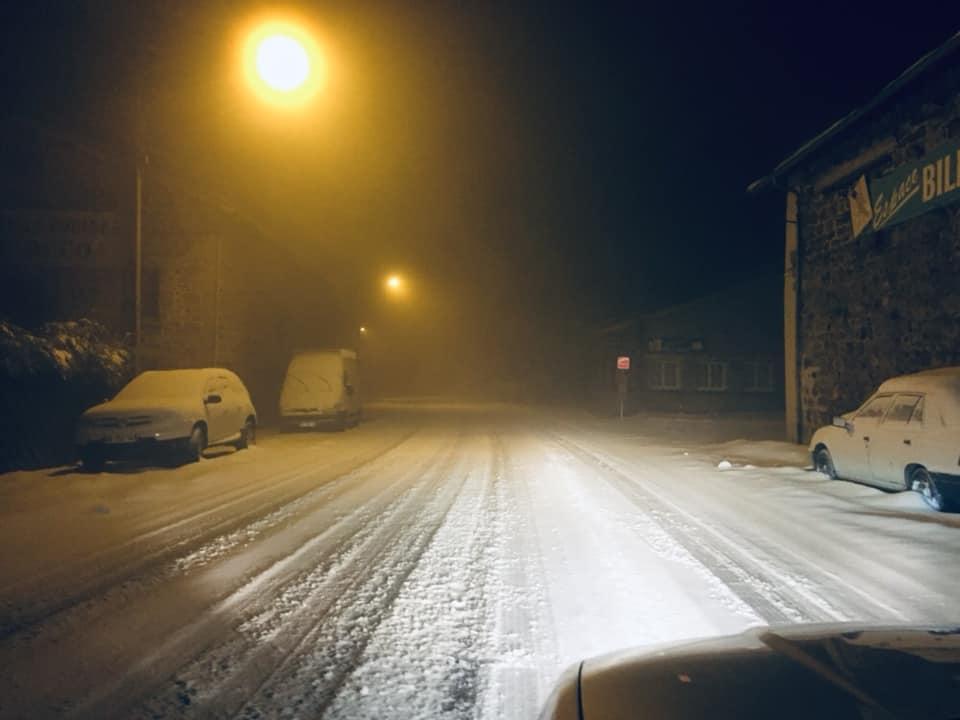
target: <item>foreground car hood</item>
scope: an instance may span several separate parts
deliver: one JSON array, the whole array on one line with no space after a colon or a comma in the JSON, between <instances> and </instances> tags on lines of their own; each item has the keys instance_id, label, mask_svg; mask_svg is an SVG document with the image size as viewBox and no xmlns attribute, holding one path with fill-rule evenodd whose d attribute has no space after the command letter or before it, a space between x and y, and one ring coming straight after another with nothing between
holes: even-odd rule
<instances>
[{"instance_id":1,"label":"foreground car hood","mask_svg":"<svg viewBox=\"0 0 960 720\"><path fill-rule=\"evenodd\" d=\"M739 635L611 655L586 661L565 674L542 712L542 719L695 718L859 718L872 717L960 718L960 628L875 627L845 624L752 629Z\"/></svg>"}]
</instances>

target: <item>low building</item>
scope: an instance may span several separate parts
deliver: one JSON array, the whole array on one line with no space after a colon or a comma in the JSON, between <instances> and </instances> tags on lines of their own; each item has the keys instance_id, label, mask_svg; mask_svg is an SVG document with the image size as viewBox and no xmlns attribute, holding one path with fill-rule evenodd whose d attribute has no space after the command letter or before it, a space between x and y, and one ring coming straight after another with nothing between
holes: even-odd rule
<instances>
[{"instance_id":1,"label":"low building","mask_svg":"<svg viewBox=\"0 0 960 720\"><path fill-rule=\"evenodd\" d=\"M601 331L602 358L598 361L602 368L594 379L605 408L617 406L617 387L623 374L616 366L618 357L629 357L631 368L626 375L626 413L650 410L700 413L717 412L771 411L782 408L783 395L781 315L778 302L780 280L774 277L739 285L705 297L637 316Z\"/></svg>"},{"instance_id":2,"label":"low building","mask_svg":"<svg viewBox=\"0 0 960 720\"><path fill-rule=\"evenodd\" d=\"M885 378L923 369L960 364L960 53L960 32L908 68L861 108L854 110L798 149L766 176L750 185L749 191L775 190L785 193L784 355L786 424L789 438L803 442L834 414L855 408Z\"/></svg>"}]
</instances>

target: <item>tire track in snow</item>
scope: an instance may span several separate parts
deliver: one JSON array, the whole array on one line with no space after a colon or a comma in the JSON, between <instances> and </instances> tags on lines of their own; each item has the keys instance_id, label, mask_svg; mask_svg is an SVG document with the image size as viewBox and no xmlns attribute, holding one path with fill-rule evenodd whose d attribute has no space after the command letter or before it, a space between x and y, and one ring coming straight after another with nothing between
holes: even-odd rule
<instances>
[{"instance_id":1,"label":"tire track in snow","mask_svg":"<svg viewBox=\"0 0 960 720\"><path fill-rule=\"evenodd\" d=\"M416 446L410 452L423 455L416 463L400 463L381 471L390 492L366 501L322 536L301 545L227 598L210 612L211 640L175 672L162 691L138 705L135 717L199 716L257 713L257 701L273 708L276 688L299 662L312 653L312 642L349 610L349 598L360 604L367 582L399 548L415 547L419 530L408 523L420 507L435 507L455 462L461 437L447 434L439 450L426 455ZM326 682L322 673L310 678L305 687L329 691L331 681L351 668L336 667ZM214 616L230 616L231 630L218 629ZM155 653L161 658L172 653L166 647ZM197 636L196 628L187 628L187 636ZM397 579L389 576L383 583L386 587ZM351 628L355 640L360 626ZM367 606L374 602L383 598L368 599ZM385 566L392 573L394 564Z\"/></svg>"},{"instance_id":2,"label":"tire track in snow","mask_svg":"<svg viewBox=\"0 0 960 720\"><path fill-rule=\"evenodd\" d=\"M370 537L382 526L391 524L400 506L408 503L412 484L451 450L445 445L414 463L399 465L402 471L380 482L381 487L346 512L330 507L315 508L273 534L234 558L221 558L207 567L195 569L189 584L217 588L224 587L225 578L238 573L246 578L242 584L213 602L197 619L180 627L164 641L137 659L122 678L96 690L84 703L79 716L166 717L188 711L205 715L231 700L238 707L264 675L275 671L276 659L271 631L274 625L287 626L307 613L328 611L326 593L336 595L330 584L352 568L358 549L367 547ZM251 572L250 562L262 564L265 555L269 564ZM371 480L374 468L362 474ZM319 598L319 604L310 606L307 601ZM136 702L135 710L120 712ZM276 547L271 551L263 546L267 542ZM418 445L409 452L423 453ZM326 523L325 515L332 515L332 523ZM223 565L237 566L226 572ZM342 502L355 499L347 494Z\"/></svg>"},{"instance_id":3,"label":"tire track in snow","mask_svg":"<svg viewBox=\"0 0 960 720\"><path fill-rule=\"evenodd\" d=\"M399 519L379 526L357 561L349 565L334 600L319 617L312 618L307 628L298 628L296 638L286 631L283 636L287 642L275 667L253 690L232 718L262 717L262 706L273 709L266 714L276 714L277 705L319 718L331 704L357 666L374 633L387 616L400 592L449 514L467 479L463 469L463 458L458 455L462 438L459 434L446 459L429 472L429 476L412 491L409 502L405 503L408 524Z\"/></svg>"},{"instance_id":4,"label":"tire track in snow","mask_svg":"<svg viewBox=\"0 0 960 720\"><path fill-rule=\"evenodd\" d=\"M775 523L767 524L768 518L776 515L778 509L773 507L769 516L761 515L759 528L746 525L742 527L703 519L673 499L656 483L645 483L642 488L672 510L672 517L695 533L702 531L726 544L747 568L751 563L760 568L770 584L793 592L801 605L806 604L808 618L818 621L864 619L908 621L915 617L878 597L876 592L883 589L883 578L893 571L897 587L913 587L920 593L924 586L901 568L894 567L901 559L897 557L882 560L858 553L851 555L845 547L831 544L822 533L814 531L792 543L776 538L780 530ZM749 516L749 511L758 509L755 503L746 501L737 493L724 493L722 508ZM862 586L847 577L847 566L831 569L825 559L826 554L831 556L840 550L844 561L872 586ZM614 466L625 463L592 451L598 461L624 474ZM795 549L805 540L819 546L824 556L819 555L815 547L805 547L802 553ZM802 572L786 570L785 565L806 569ZM692 503L702 503L704 499L696 496ZM824 591L833 589L829 599ZM638 486L637 480L629 479L634 486Z\"/></svg>"},{"instance_id":5,"label":"tire track in snow","mask_svg":"<svg viewBox=\"0 0 960 720\"><path fill-rule=\"evenodd\" d=\"M495 434L494 466L497 513L493 526L495 563L490 619L491 631L487 653L492 660L486 670L480 717L498 720L534 718L554 679L548 670L557 666L556 629L548 598L546 574L543 564L543 553L534 523L535 509L526 477L517 471L503 437Z\"/></svg>"},{"instance_id":6,"label":"tire track in snow","mask_svg":"<svg viewBox=\"0 0 960 720\"><path fill-rule=\"evenodd\" d=\"M356 669L348 677L324 716L331 718L370 719L385 717L448 718L474 718L478 699L482 695L489 658L487 638L490 610L489 577L495 555L492 518L497 515L495 449L487 437L478 459L475 451L464 458L468 465L466 479L446 517L405 582L389 612L373 634Z\"/></svg>"},{"instance_id":7,"label":"tire track in snow","mask_svg":"<svg viewBox=\"0 0 960 720\"><path fill-rule=\"evenodd\" d=\"M239 532L265 513L276 512L304 492L298 483L319 473L314 459L276 476L264 478L267 482L210 497L202 510L185 515L181 511L173 510L157 518L154 527L106 549L70 561L40 575L18 580L0 588L0 596L31 597L30 607L7 610L0 619L0 644L59 614L82 605L103 594L110 588L136 579L173 560L191 546L212 541L225 534ZM418 432L414 429L389 444L362 458L334 476L327 482L335 482L384 457L405 443ZM60 591L54 597L44 600L44 593L37 588L52 587ZM251 508L242 506L261 498L268 500ZM210 522L191 532L192 527L205 521ZM289 492L276 494L291 485ZM176 535L168 541L164 535Z\"/></svg>"},{"instance_id":8,"label":"tire track in snow","mask_svg":"<svg viewBox=\"0 0 960 720\"><path fill-rule=\"evenodd\" d=\"M356 515L368 509L349 494L337 505L279 530L275 536L218 563L183 574L171 572L114 587L90 608L76 607L68 623L61 615L56 622L38 626L39 633L0 645L0 665L16 661L16 671L24 680L0 685L0 716L4 707L31 707L69 696L73 714L85 717L127 717L124 709L162 682L184 662L229 633L234 614L249 605L255 606L260 598L243 596L242 591L252 577L266 578L262 586L266 592L272 588L267 580L279 585L299 570L271 560L283 556L290 544L299 547L318 535L334 552L356 529L348 502L356 502ZM61 668L57 660L60 647L83 648L86 656L80 668ZM65 674L57 683L45 679ZM198 612L197 620L186 619ZM419 445L410 455L421 452Z\"/></svg>"},{"instance_id":9,"label":"tire track in snow","mask_svg":"<svg viewBox=\"0 0 960 720\"><path fill-rule=\"evenodd\" d=\"M828 620L843 621L846 616L816 592L807 579L788 572L761 557L755 550L741 547L725 533L694 517L660 495L626 475L595 453L564 437L552 435L554 443L584 464L598 472L599 476L655 521L664 532L768 623L792 623Z\"/></svg>"}]
</instances>

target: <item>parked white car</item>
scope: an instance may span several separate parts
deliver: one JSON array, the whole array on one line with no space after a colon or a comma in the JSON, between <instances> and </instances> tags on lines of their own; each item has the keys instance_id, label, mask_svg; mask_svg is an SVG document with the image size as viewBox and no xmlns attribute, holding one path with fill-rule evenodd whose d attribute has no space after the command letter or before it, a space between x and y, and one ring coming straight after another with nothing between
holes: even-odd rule
<instances>
[{"instance_id":1,"label":"parked white car","mask_svg":"<svg viewBox=\"0 0 960 720\"><path fill-rule=\"evenodd\" d=\"M832 425L817 430L809 445L815 469L833 478L856 480L892 490L917 490L930 506L938 510L957 509L960 496L960 367L949 367L893 378L886 381L858 410L834 418Z\"/></svg>"},{"instance_id":2,"label":"parked white car","mask_svg":"<svg viewBox=\"0 0 960 720\"><path fill-rule=\"evenodd\" d=\"M246 388L238 376L225 368L147 371L140 374L123 388L112 400L88 409L80 418L76 438L78 455L86 469L101 470L108 459L147 458L165 452L166 456L188 462L197 461L207 445L232 444L242 450L255 440L256 412Z\"/></svg>"}]
</instances>

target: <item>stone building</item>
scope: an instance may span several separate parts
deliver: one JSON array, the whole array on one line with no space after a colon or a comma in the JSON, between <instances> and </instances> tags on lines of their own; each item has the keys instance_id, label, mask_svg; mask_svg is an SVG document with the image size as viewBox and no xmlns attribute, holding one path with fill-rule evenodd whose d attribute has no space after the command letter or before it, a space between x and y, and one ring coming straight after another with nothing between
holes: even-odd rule
<instances>
[{"instance_id":1,"label":"stone building","mask_svg":"<svg viewBox=\"0 0 960 720\"><path fill-rule=\"evenodd\" d=\"M627 379L627 413L648 410L700 413L758 411L776 411L783 407L783 373L781 314L777 303L780 282L778 277L761 278L685 303L642 314L601 331L603 350L595 383L607 409L614 407L618 381L616 357L628 356L632 365Z\"/></svg>"},{"instance_id":2,"label":"stone building","mask_svg":"<svg viewBox=\"0 0 960 720\"><path fill-rule=\"evenodd\" d=\"M959 33L907 69L864 106L848 114L786 158L769 175L751 184L750 192L774 188L786 195L784 303L785 396L787 435L794 440L806 441L817 427L830 421L831 416L857 407L881 381L893 375L960 363L960 73Z\"/></svg>"},{"instance_id":3,"label":"stone building","mask_svg":"<svg viewBox=\"0 0 960 720\"><path fill-rule=\"evenodd\" d=\"M281 377L294 345L330 342L323 334L322 313L323 283L311 277L261 229L220 199L209 196L157 167L148 166L143 173L142 210L141 337L137 361L140 369L221 365L236 371L247 384L262 415L268 415L275 409ZM135 344L135 171L130 157L74 139L27 126L4 126L0 154L4 169L0 182L0 315L22 326L33 327L49 320L94 319ZM301 297L304 288L310 288L310 298Z\"/></svg>"}]
</instances>

